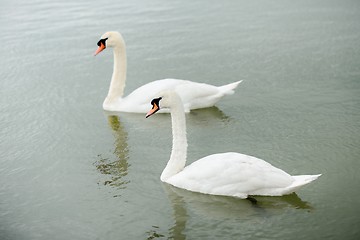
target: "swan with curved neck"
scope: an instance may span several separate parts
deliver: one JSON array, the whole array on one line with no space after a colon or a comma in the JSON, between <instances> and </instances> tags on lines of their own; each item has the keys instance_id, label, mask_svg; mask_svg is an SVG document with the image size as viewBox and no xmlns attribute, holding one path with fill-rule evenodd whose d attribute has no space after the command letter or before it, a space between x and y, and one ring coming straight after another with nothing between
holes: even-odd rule
<instances>
[{"instance_id":1,"label":"swan with curved neck","mask_svg":"<svg viewBox=\"0 0 360 240\"><path fill-rule=\"evenodd\" d=\"M199 83L186 80L174 79L169 79L157 80L146 84L138 88L125 97L123 96L125 87L127 65L125 41L119 32L107 32L102 35L98 43L98 48L95 53L95 56L107 48L113 48L114 63L112 76L109 89L108 94L103 103L104 110L113 111L129 112L146 113L148 108L148 103L155 97L151 94L156 88L158 91L163 90L174 90L180 95L186 112L188 112L193 109L212 107L223 97L227 95L233 94L235 89L241 81L239 81L225 85L219 87L203 83Z\"/></svg>"},{"instance_id":2,"label":"swan with curved neck","mask_svg":"<svg viewBox=\"0 0 360 240\"><path fill-rule=\"evenodd\" d=\"M275 196L280 196L290 194L305 185L317 179L322 174L316 175L302 175L292 176L280 169L275 167L261 159L240 153L232 152L214 154L200 159L185 167L187 155L187 145L185 115L183 105L180 98L176 92L172 91L166 91L158 94L158 98L151 100L152 108L147 114L146 119L162 108L170 108L172 123L173 144L170 159L167 164L161 175L161 181L168 183L176 187L182 188L191 191L215 195L222 195L242 198L246 198L250 195Z\"/></svg>"}]
</instances>

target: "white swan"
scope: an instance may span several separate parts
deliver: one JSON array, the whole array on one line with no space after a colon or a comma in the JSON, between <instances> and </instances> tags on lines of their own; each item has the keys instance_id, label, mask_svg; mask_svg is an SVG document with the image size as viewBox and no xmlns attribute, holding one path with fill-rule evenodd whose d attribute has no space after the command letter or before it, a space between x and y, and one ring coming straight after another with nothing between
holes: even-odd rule
<instances>
[{"instance_id":1,"label":"white swan","mask_svg":"<svg viewBox=\"0 0 360 240\"><path fill-rule=\"evenodd\" d=\"M146 117L153 115L160 107L170 108L172 123L173 144L170 159L167 164L161 175L161 181L168 183L176 187L182 188L191 191L208 194L232 196L242 198L246 198L250 195L279 196L289 194L295 191L300 187L313 181L321 175L306 175L292 176L282 170L275 167L261 159L243 154L232 152L213 154L198 160L186 167L187 148L186 127L184 110L180 98L175 92L169 91L159 93L158 98L152 100L152 109L147 113Z\"/></svg>"},{"instance_id":2,"label":"white swan","mask_svg":"<svg viewBox=\"0 0 360 240\"><path fill-rule=\"evenodd\" d=\"M167 89L175 90L180 96L183 102L185 111L188 112L193 109L204 108L213 106L222 97L233 93L235 89L241 81L218 87L211 85L202 83L198 83L186 80L170 79L157 80L144 85L135 90L126 97L123 97L126 79L126 71L127 67L126 62L126 49L124 40L119 32L107 32L102 35L98 45L99 46L95 53L95 56L107 47L113 47L114 63L113 72L109 90L106 98L103 103L104 110L113 111L129 112L146 113L148 109L148 104L154 96L151 93L156 89L159 91Z\"/></svg>"}]
</instances>

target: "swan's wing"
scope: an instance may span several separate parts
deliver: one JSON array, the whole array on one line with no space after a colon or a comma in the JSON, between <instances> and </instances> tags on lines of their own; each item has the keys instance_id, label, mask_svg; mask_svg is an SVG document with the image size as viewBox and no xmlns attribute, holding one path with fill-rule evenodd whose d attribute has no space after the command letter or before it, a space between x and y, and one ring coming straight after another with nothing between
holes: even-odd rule
<instances>
[{"instance_id":1,"label":"swan's wing","mask_svg":"<svg viewBox=\"0 0 360 240\"><path fill-rule=\"evenodd\" d=\"M185 83L177 85L175 88L175 90L181 98L181 99L186 109L195 109L209 107L213 106L223 95L217 86L209 85L209 84L186 81Z\"/></svg>"},{"instance_id":2,"label":"swan's wing","mask_svg":"<svg viewBox=\"0 0 360 240\"><path fill-rule=\"evenodd\" d=\"M150 99L150 102L153 98L158 92L168 89L173 89L177 86L182 84L186 84L188 81L184 80L174 79L161 79L163 80L158 80L150 82L136 89L127 96L126 98L137 99L141 99L141 102Z\"/></svg>"},{"instance_id":3,"label":"swan's wing","mask_svg":"<svg viewBox=\"0 0 360 240\"><path fill-rule=\"evenodd\" d=\"M140 110L137 112L147 112L151 106L150 101L155 98L157 93L167 89L175 89L175 87L189 82L185 80L173 79L164 79L162 80L157 80L146 84L136 89L127 96L123 98L121 105L133 110L131 111Z\"/></svg>"},{"instance_id":4,"label":"swan's wing","mask_svg":"<svg viewBox=\"0 0 360 240\"><path fill-rule=\"evenodd\" d=\"M230 95L234 93L234 89L243 81L241 80L236 82L235 82L221 86L216 86L208 84L186 81L186 83L176 86L175 90L180 96L183 102L185 107L189 109L195 109L200 108L211 107L215 105L222 97L226 95Z\"/></svg>"},{"instance_id":5,"label":"swan's wing","mask_svg":"<svg viewBox=\"0 0 360 240\"><path fill-rule=\"evenodd\" d=\"M173 90L177 92L181 99L184 105L186 111L193 109L208 107L212 106L224 95L218 87L211 85L203 83L199 83L186 80L174 79L162 79L164 80L159 80L148 83L140 87L135 90L122 100L122 105L130 106L134 109L138 109L142 112L143 111L147 111L150 105L150 101L155 97L155 94L164 90Z\"/></svg>"},{"instance_id":6,"label":"swan's wing","mask_svg":"<svg viewBox=\"0 0 360 240\"><path fill-rule=\"evenodd\" d=\"M226 195L244 198L254 193L267 191L265 189L277 189L286 187L292 184L293 178L285 172L260 159L250 156L238 153L224 153L220 154L216 154L205 157L197 161L186 167L183 171L168 179L167 182L178 187L193 191L217 195Z\"/></svg>"}]
</instances>

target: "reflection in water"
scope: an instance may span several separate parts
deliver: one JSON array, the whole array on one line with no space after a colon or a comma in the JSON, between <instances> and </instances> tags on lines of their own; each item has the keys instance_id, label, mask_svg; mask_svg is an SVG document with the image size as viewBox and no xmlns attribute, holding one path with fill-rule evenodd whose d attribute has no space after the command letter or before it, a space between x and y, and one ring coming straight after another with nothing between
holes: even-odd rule
<instances>
[{"instance_id":1,"label":"reflection in water","mask_svg":"<svg viewBox=\"0 0 360 240\"><path fill-rule=\"evenodd\" d=\"M151 226L154 228L146 233L148 234L147 240L153 240L151 239L162 238L166 236L157 232L159 228L158 226Z\"/></svg>"},{"instance_id":2,"label":"reflection in water","mask_svg":"<svg viewBox=\"0 0 360 240\"><path fill-rule=\"evenodd\" d=\"M283 213L285 209L293 208L294 209L305 209L309 211L313 208L308 203L303 201L294 193L286 196L278 197L255 197L258 203L254 203L248 200L231 197L210 195L192 192L178 188L172 186L164 183L163 185L164 189L167 194L173 208L174 222L174 226L169 229L169 234L171 239L186 239L186 235L184 234L188 217L187 210L189 209L197 214L207 218L222 219L238 219L245 220L250 218L256 221L260 222L264 220L264 217Z\"/></svg>"},{"instance_id":3,"label":"reflection in water","mask_svg":"<svg viewBox=\"0 0 360 240\"><path fill-rule=\"evenodd\" d=\"M128 135L121 123L118 116L108 116L108 120L109 124L113 131L115 138L115 146L114 155L118 158L114 161L110 158L105 158L100 155L97 155L100 159L95 162L97 169L103 174L109 175L111 179L104 182L104 185L108 185L117 187L121 188L125 188L127 183L130 181L123 179L128 173L128 169L130 165L128 163L129 154L129 150L127 142Z\"/></svg>"},{"instance_id":4,"label":"reflection in water","mask_svg":"<svg viewBox=\"0 0 360 240\"><path fill-rule=\"evenodd\" d=\"M219 119L223 122L225 123L230 121L232 119L228 116L216 106L212 106L214 107L200 109L194 110L189 113L191 117L192 116L195 116L194 120L197 121L209 121L209 119Z\"/></svg>"},{"instance_id":5,"label":"reflection in water","mask_svg":"<svg viewBox=\"0 0 360 240\"><path fill-rule=\"evenodd\" d=\"M289 208L302 209L313 210L313 208L308 202L301 200L301 199L296 193L292 193L292 194L279 197L256 197L257 202L257 206L258 206L264 209L282 209Z\"/></svg>"},{"instance_id":6,"label":"reflection in water","mask_svg":"<svg viewBox=\"0 0 360 240\"><path fill-rule=\"evenodd\" d=\"M169 234L173 239L177 239L182 240L186 239L186 234L185 236L184 232L186 226L186 222L188 217L185 206L185 202L183 198L183 197L180 196L171 192L171 186L168 184L163 183L163 185L166 192L173 208L174 226L169 229Z\"/></svg>"}]
</instances>

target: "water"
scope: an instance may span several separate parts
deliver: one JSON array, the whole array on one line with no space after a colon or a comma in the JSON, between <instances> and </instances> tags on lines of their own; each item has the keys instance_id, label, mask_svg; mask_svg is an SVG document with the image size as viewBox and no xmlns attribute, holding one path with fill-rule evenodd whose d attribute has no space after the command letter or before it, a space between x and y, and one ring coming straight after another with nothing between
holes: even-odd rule
<instances>
[{"instance_id":1,"label":"water","mask_svg":"<svg viewBox=\"0 0 360 240\"><path fill-rule=\"evenodd\" d=\"M192 1L106 1L1 1L0 16L1 41L0 72L1 84L0 147L0 239L255 239L356 239L360 238L359 176L360 136L360 5L358 1ZM257 198L258 205L239 199L203 195L172 188L160 182L159 177L170 154L171 133L169 115L158 115L146 120L142 114L119 114L114 116L102 110L102 102L107 92L112 69L112 53L108 50L93 58L98 38L107 30L121 31L127 43L128 59L128 78L125 95L148 81L169 77L186 79L218 85L245 79L234 95L222 100L215 108L194 111L187 115L189 150L189 163L203 156L216 152L235 151L260 157L292 174L324 174L320 179L290 196Z\"/></svg>"}]
</instances>

